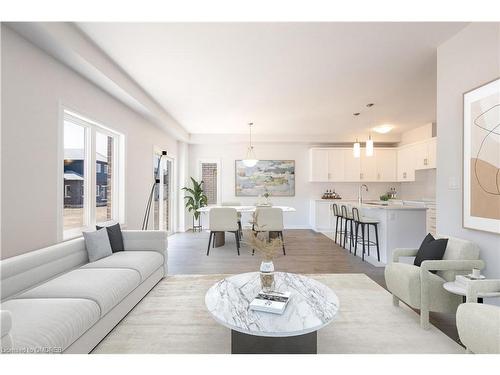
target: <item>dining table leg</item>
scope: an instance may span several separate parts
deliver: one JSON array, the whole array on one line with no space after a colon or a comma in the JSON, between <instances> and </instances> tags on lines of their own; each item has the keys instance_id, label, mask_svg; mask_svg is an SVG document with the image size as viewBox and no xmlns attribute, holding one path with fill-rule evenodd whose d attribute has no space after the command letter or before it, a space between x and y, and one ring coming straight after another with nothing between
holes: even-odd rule
<instances>
[{"instance_id":1,"label":"dining table leg","mask_svg":"<svg viewBox=\"0 0 500 375\"><path fill-rule=\"evenodd\" d=\"M214 233L215 237L214 243L214 247L220 247L225 245L225 232L221 231L220 232L216 232Z\"/></svg>"}]
</instances>

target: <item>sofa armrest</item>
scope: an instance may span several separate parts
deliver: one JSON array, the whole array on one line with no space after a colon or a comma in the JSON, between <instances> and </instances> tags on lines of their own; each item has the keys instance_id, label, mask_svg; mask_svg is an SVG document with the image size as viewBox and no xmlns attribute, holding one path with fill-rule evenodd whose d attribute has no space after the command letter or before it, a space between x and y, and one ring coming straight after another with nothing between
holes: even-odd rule
<instances>
[{"instance_id":1,"label":"sofa armrest","mask_svg":"<svg viewBox=\"0 0 500 375\"><path fill-rule=\"evenodd\" d=\"M489 280L472 280L467 283L467 287L466 294L467 302L477 302L477 297L479 293L491 293L500 292L500 279L493 279Z\"/></svg>"},{"instance_id":2,"label":"sofa armrest","mask_svg":"<svg viewBox=\"0 0 500 375\"><path fill-rule=\"evenodd\" d=\"M395 262L399 262L399 258L402 257L413 257L417 255L418 251L418 249L408 248L398 248L393 251L392 256L392 261Z\"/></svg>"},{"instance_id":3,"label":"sofa armrest","mask_svg":"<svg viewBox=\"0 0 500 375\"><path fill-rule=\"evenodd\" d=\"M12 338L10 333L12 326L12 320L11 313L6 310L0 310L0 340L2 352L12 348Z\"/></svg>"},{"instance_id":4,"label":"sofa armrest","mask_svg":"<svg viewBox=\"0 0 500 375\"><path fill-rule=\"evenodd\" d=\"M148 230L149 231L135 230L123 230L122 233L124 244L124 251L154 251L160 253L164 258L164 266L165 276L167 273L167 264L168 256L167 252L168 244L168 235L166 231Z\"/></svg>"},{"instance_id":5,"label":"sofa armrest","mask_svg":"<svg viewBox=\"0 0 500 375\"><path fill-rule=\"evenodd\" d=\"M421 263L421 275L426 273L424 271L468 271L472 271L473 268L484 269L485 265L484 261L480 260L426 260Z\"/></svg>"}]
</instances>

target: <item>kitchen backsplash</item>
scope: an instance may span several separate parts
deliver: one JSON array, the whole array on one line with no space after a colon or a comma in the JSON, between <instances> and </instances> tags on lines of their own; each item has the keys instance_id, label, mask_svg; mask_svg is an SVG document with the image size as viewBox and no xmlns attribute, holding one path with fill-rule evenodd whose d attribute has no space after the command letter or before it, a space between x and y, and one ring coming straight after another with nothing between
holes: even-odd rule
<instances>
[{"instance_id":1,"label":"kitchen backsplash","mask_svg":"<svg viewBox=\"0 0 500 375\"><path fill-rule=\"evenodd\" d=\"M400 184L399 192L399 196L403 199L407 200L416 199L435 199L436 193L436 169L430 169L426 170L417 170L415 174L415 182L404 182Z\"/></svg>"}]
</instances>

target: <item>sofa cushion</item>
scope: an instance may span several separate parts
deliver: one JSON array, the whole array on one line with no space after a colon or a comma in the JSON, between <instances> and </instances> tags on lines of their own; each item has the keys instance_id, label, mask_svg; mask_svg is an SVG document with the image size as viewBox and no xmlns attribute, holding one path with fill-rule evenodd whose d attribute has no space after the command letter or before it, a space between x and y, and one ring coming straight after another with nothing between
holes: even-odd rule
<instances>
[{"instance_id":1,"label":"sofa cushion","mask_svg":"<svg viewBox=\"0 0 500 375\"><path fill-rule=\"evenodd\" d=\"M118 252L110 256L94 262L89 263L80 268L86 269L93 268L115 268L122 269L122 268L135 270L141 274L141 281L143 281L159 268L163 266L163 256L157 252L149 251L124 251Z\"/></svg>"},{"instance_id":2,"label":"sofa cushion","mask_svg":"<svg viewBox=\"0 0 500 375\"><path fill-rule=\"evenodd\" d=\"M112 250L106 228L103 228L92 232L83 232L83 236L85 240L85 243L88 254L89 261L93 262L97 260L112 255Z\"/></svg>"},{"instance_id":3,"label":"sofa cushion","mask_svg":"<svg viewBox=\"0 0 500 375\"><path fill-rule=\"evenodd\" d=\"M12 318L12 327L11 331L13 352L30 352L53 353L63 351L76 340L99 320L100 312L99 306L93 301L86 299L57 298L53 299L15 299L2 303L1 308L10 311Z\"/></svg>"},{"instance_id":4,"label":"sofa cushion","mask_svg":"<svg viewBox=\"0 0 500 375\"><path fill-rule=\"evenodd\" d=\"M98 226L96 226L96 229L99 230L103 228L106 228L109 240L111 247L113 253L121 251L124 251L124 243L121 228L119 223L109 226L104 227Z\"/></svg>"},{"instance_id":5,"label":"sofa cushion","mask_svg":"<svg viewBox=\"0 0 500 375\"><path fill-rule=\"evenodd\" d=\"M105 315L109 311L140 284L141 277L138 271L130 269L84 269L80 268L60 276L19 295L17 298L82 298L91 300L97 303L101 311L101 317Z\"/></svg>"}]
</instances>

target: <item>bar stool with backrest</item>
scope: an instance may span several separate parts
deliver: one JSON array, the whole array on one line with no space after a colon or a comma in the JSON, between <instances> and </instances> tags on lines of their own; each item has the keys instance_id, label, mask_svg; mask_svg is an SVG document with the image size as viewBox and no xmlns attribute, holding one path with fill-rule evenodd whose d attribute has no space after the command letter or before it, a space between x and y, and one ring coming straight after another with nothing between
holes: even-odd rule
<instances>
[{"instance_id":1,"label":"bar stool with backrest","mask_svg":"<svg viewBox=\"0 0 500 375\"><path fill-rule=\"evenodd\" d=\"M230 232L235 234L237 252L240 256L240 242L237 212L235 208L225 207L215 207L210 209L209 214L209 224L210 234L208 246L207 251L207 256L209 255L210 247L211 242L213 237L213 242L212 246L215 246L215 237L216 233L221 232Z\"/></svg>"},{"instance_id":2,"label":"bar stool with backrest","mask_svg":"<svg viewBox=\"0 0 500 375\"><path fill-rule=\"evenodd\" d=\"M283 232L284 228L283 221L283 212L281 208L271 208L273 207L261 208L260 207L256 209L254 217L255 218L253 231L258 232L273 232L277 233L282 242L282 246L283 254L286 255ZM254 255L254 249L251 254Z\"/></svg>"},{"instance_id":3,"label":"bar stool with backrest","mask_svg":"<svg viewBox=\"0 0 500 375\"><path fill-rule=\"evenodd\" d=\"M240 240L242 239L243 235L241 220L242 215L241 212L237 212L238 222L239 232ZM226 201L221 203L221 206L241 206L241 202L235 201Z\"/></svg>"},{"instance_id":4,"label":"bar stool with backrest","mask_svg":"<svg viewBox=\"0 0 500 375\"><path fill-rule=\"evenodd\" d=\"M352 207L352 215L355 227L355 244L354 255L356 255L358 242L362 245L362 258L364 261L365 250L365 246L367 249L367 253L369 257L370 254L370 246L376 246L377 250L377 258L380 262L380 256L378 234L378 225L379 221L375 219L363 217L360 216L359 211L356 207ZM370 227L373 227L375 232L375 241L370 241ZM359 231L359 227L361 227L361 240L358 236ZM365 236L365 230L366 232L366 239Z\"/></svg>"},{"instance_id":5,"label":"bar stool with backrest","mask_svg":"<svg viewBox=\"0 0 500 375\"><path fill-rule=\"evenodd\" d=\"M331 206L332 212L335 218L335 229L334 240L336 243L340 243L337 240L337 239L339 232L338 228L339 226L339 222L341 225L341 215L339 211L338 205L335 203L334 202Z\"/></svg>"},{"instance_id":6,"label":"bar stool with backrest","mask_svg":"<svg viewBox=\"0 0 500 375\"><path fill-rule=\"evenodd\" d=\"M353 243L354 239L353 230L353 220L352 216L348 211L346 205L342 205L341 208L341 237L340 236L341 246L346 250L346 242L349 237L349 252L351 252L351 247Z\"/></svg>"}]
</instances>

